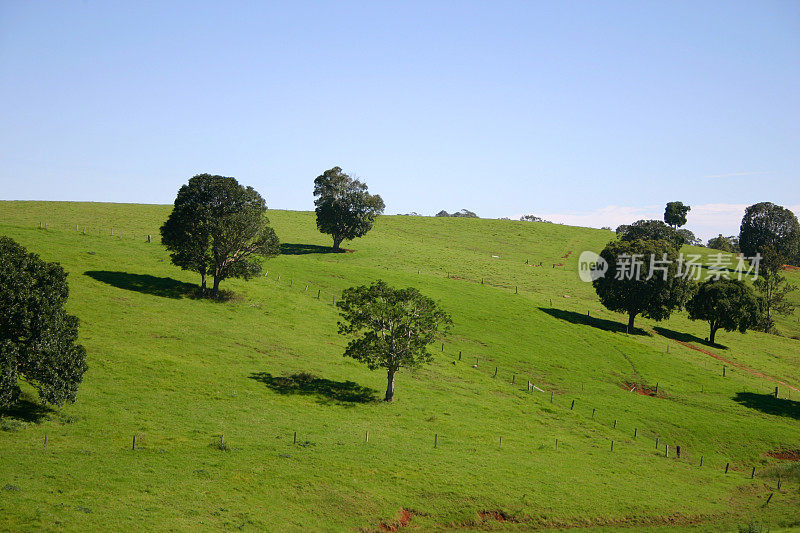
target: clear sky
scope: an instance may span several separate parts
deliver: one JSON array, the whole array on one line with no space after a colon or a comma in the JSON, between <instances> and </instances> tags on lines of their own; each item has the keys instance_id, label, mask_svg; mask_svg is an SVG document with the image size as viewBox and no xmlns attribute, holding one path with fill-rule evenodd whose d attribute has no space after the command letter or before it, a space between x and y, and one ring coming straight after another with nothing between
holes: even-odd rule
<instances>
[{"instance_id":1,"label":"clear sky","mask_svg":"<svg viewBox=\"0 0 800 533\"><path fill-rule=\"evenodd\" d=\"M387 214L469 209L486 218L532 213L565 223L611 227L643 217L661 217L666 201L679 200L693 206L687 227L704 237L736 233L744 206L766 200L800 210L800 1L575 2L200 2L0 1L0 199L82 200L171 204L179 186L194 174L206 172L232 176L262 192L271 208L312 210L312 179L336 164L364 179L387 203Z\"/></svg>"}]
</instances>

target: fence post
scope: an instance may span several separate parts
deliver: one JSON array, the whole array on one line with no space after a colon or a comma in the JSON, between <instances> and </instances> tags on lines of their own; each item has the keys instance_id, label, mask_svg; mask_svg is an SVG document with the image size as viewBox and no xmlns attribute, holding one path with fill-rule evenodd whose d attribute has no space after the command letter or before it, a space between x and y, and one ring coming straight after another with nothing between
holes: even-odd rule
<instances>
[{"instance_id":1,"label":"fence post","mask_svg":"<svg viewBox=\"0 0 800 533\"><path fill-rule=\"evenodd\" d=\"M46 451L47 450L47 446L48 438L47 434L45 434L44 439L44 451Z\"/></svg>"},{"instance_id":2,"label":"fence post","mask_svg":"<svg viewBox=\"0 0 800 533\"><path fill-rule=\"evenodd\" d=\"M613 423L613 428L616 429L617 425L617 420L615 419Z\"/></svg>"},{"instance_id":3,"label":"fence post","mask_svg":"<svg viewBox=\"0 0 800 533\"><path fill-rule=\"evenodd\" d=\"M655 448L658 449L659 445L659 437L656 437L655 442Z\"/></svg>"},{"instance_id":4,"label":"fence post","mask_svg":"<svg viewBox=\"0 0 800 533\"><path fill-rule=\"evenodd\" d=\"M575 401L573 398L571 405L570 410L573 410L574 409Z\"/></svg>"},{"instance_id":5,"label":"fence post","mask_svg":"<svg viewBox=\"0 0 800 533\"><path fill-rule=\"evenodd\" d=\"M435 434L434 444L434 448L437 448L438 444L438 434Z\"/></svg>"},{"instance_id":6,"label":"fence post","mask_svg":"<svg viewBox=\"0 0 800 533\"><path fill-rule=\"evenodd\" d=\"M293 444L296 444L297 440L297 433L298 432L294 431L293 442Z\"/></svg>"},{"instance_id":7,"label":"fence post","mask_svg":"<svg viewBox=\"0 0 800 533\"><path fill-rule=\"evenodd\" d=\"M151 243L151 235L148 234L147 239L147 243Z\"/></svg>"},{"instance_id":8,"label":"fence post","mask_svg":"<svg viewBox=\"0 0 800 533\"><path fill-rule=\"evenodd\" d=\"M725 470L725 474L727 474L729 469L729 463L726 463Z\"/></svg>"},{"instance_id":9,"label":"fence post","mask_svg":"<svg viewBox=\"0 0 800 533\"><path fill-rule=\"evenodd\" d=\"M132 446L132 450L135 450L136 446L136 435L133 435Z\"/></svg>"},{"instance_id":10,"label":"fence post","mask_svg":"<svg viewBox=\"0 0 800 533\"><path fill-rule=\"evenodd\" d=\"M702 467L704 462L704 456L701 456L700 463L700 465L698 466Z\"/></svg>"},{"instance_id":11,"label":"fence post","mask_svg":"<svg viewBox=\"0 0 800 533\"><path fill-rule=\"evenodd\" d=\"M676 445L676 456L679 460L681 456L681 447L680 445Z\"/></svg>"}]
</instances>

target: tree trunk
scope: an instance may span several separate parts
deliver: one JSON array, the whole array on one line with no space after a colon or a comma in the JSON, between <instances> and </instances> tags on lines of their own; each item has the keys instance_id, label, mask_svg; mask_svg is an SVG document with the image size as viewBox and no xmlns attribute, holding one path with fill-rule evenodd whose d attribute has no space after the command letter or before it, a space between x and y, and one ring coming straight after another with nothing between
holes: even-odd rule
<instances>
[{"instance_id":1,"label":"tree trunk","mask_svg":"<svg viewBox=\"0 0 800 533\"><path fill-rule=\"evenodd\" d=\"M387 373L387 388L385 397L385 401L389 402L393 402L394 390L394 378L395 370L389 369Z\"/></svg>"},{"instance_id":2,"label":"tree trunk","mask_svg":"<svg viewBox=\"0 0 800 533\"><path fill-rule=\"evenodd\" d=\"M336 235L334 235L333 242L333 250L336 252L340 251L340 245L343 240L343 237Z\"/></svg>"},{"instance_id":3,"label":"tree trunk","mask_svg":"<svg viewBox=\"0 0 800 533\"><path fill-rule=\"evenodd\" d=\"M206 277L207 277L205 272L204 272L202 273L201 274L201 293L205 294L207 287L207 281Z\"/></svg>"},{"instance_id":4,"label":"tree trunk","mask_svg":"<svg viewBox=\"0 0 800 533\"><path fill-rule=\"evenodd\" d=\"M715 335L719 327L712 324L710 328L710 333L709 340L711 344L715 344Z\"/></svg>"},{"instance_id":5,"label":"tree trunk","mask_svg":"<svg viewBox=\"0 0 800 533\"><path fill-rule=\"evenodd\" d=\"M629 332L633 333L634 327L634 323L635 317L637 313L631 312L629 312L629 317L628 326Z\"/></svg>"},{"instance_id":6,"label":"tree trunk","mask_svg":"<svg viewBox=\"0 0 800 533\"><path fill-rule=\"evenodd\" d=\"M219 286L220 280L219 278L215 276L213 282L212 295L215 299L218 298L219 294Z\"/></svg>"}]
</instances>

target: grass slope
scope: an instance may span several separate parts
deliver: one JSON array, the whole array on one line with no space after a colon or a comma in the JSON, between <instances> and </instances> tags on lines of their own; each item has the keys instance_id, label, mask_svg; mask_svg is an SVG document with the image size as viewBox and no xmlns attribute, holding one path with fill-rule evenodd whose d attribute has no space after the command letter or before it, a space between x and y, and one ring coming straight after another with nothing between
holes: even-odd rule
<instances>
[{"instance_id":1,"label":"grass slope","mask_svg":"<svg viewBox=\"0 0 800 533\"><path fill-rule=\"evenodd\" d=\"M780 448L800 449L800 393L780 385L780 400L768 397L777 380L800 390L800 351L797 340L758 333L718 333L724 348L705 346L706 324L689 321L683 312L662 323L636 319L647 334L625 335L625 318L601 308L591 286L577 279L577 256L585 249L601 250L612 232L548 224L447 218L382 217L368 236L348 244L356 253L325 254L329 239L316 231L313 213L270 211L271 219L286 253L267 262L268 277L222 284L238 296L225 304L189 298L196 276L173 267L156 237L169 206L71 203L1 202L0 230L48 260L60 262L70 274L70 312L79 315L90 367L75 404L53 411L42 408L28 389L30 403L0 417L0 530L153 528L172 529L374 530L402 525L408 530L518 529L570 527L679 527L719 530L754 521L786 528L800 525L800 468L764 454ZM336 334L334 299L343 288L381 278L395 285L417 286L451 313L456 325L428 368L398 374L395 404L381 403L386 377L341 356L347 340ZM630 392L625 383L660 389L657 397ZM780 323L786 334L797 335L797 315ZM546 392L526 390L528 380ZM775 490L778 472L784 479L781 490Z\"/></svg>"}]
</instances>

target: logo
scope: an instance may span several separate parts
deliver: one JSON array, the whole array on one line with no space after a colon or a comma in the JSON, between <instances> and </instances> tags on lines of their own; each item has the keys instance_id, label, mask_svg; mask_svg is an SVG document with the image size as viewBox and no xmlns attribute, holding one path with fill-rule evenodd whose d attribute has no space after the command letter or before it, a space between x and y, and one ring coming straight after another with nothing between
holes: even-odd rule
<instances>
[{"instance_id":1,"label":"logo","mask_svg":"<svg viewBox=\"0 0 800 533\"><path fill-rule=\"evenodd\" d=\"M579 258L579 277L584 282L591 282L604 276L608 268L608 263L600 256L596 253L591 251L583 251Z\"/></svg>"}]
</instances>

